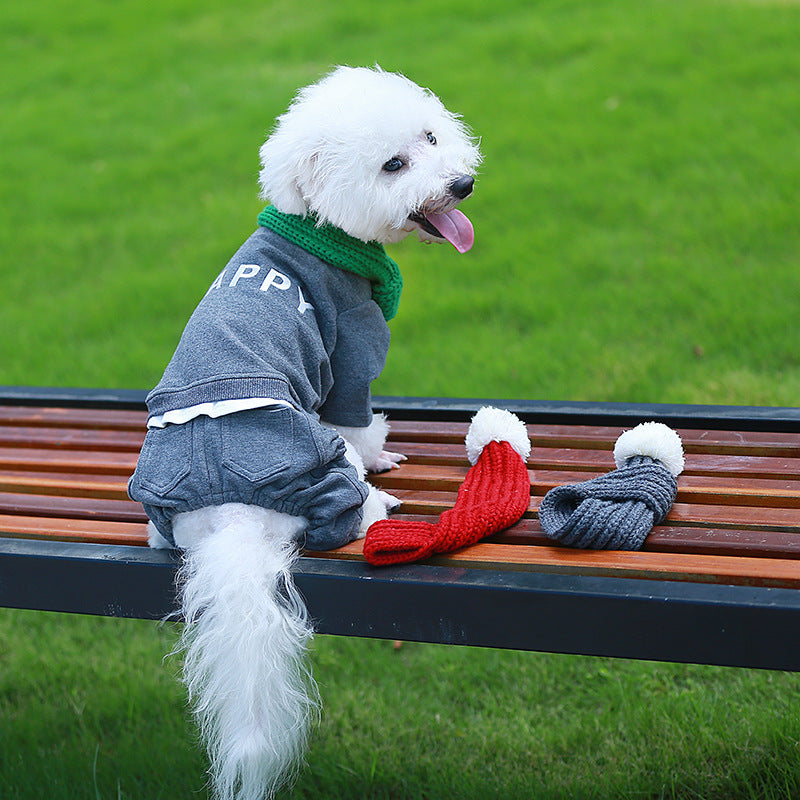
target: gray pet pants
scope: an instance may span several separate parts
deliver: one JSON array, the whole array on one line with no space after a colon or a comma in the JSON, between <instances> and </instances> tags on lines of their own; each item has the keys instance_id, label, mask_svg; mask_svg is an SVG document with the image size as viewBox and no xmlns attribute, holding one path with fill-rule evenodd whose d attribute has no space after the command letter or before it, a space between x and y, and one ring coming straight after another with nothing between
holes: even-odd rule
<instances>
[{"instance_id":1,"label":"gray pet pants","mask_svg":"<svg viewBox=\"0 0 800 800\"><path fill-rule=\"evenodd\" d=\"M128 484L129 497L142 503L145 511L165 539L174 545L171 520L179 513L227 503L251 504L305 518L309 520L304 546L313 550L326 550L344 545L356 538L368 489L345 456L345 443L335 432L322 426L310 416L288 407L274 406L229 414L216 419L200 416L186 423L148 430L135 471Z\"/></svg>"}]
</instances>

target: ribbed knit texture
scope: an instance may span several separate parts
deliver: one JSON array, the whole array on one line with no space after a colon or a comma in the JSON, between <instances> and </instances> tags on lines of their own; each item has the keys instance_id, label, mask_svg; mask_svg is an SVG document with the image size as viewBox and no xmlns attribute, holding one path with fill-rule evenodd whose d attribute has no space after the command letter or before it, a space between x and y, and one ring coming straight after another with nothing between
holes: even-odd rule
<instances>
[{"instance_id":1,"label":"ribbed knit texture","mask_svg":"<svg viewBox=\"0 0 800 800\"><path fill-rule=\"evenodd\" d=\"M364 242L329 224L318 225L316 217L312 214L305 216L286 214L279 211L273 206L267 206L258 216L259 225L270 229L331 265L356 274L370 281L372 288L372 297L378 305L387 321L393 318L397 313L403 282L398 265L386 253L382 245L376 241Z\"/></svg>"},{"instance_id":2,"label":"ribbed knit texture","mask_svg":"<svg viewBox=\"0 0 800 800\"><path fill-rule=\"evenodd\" d=\"M490 441L484 448L476 463L470 468L458 492L455 506L441 514L438 523L408 520L382 520L373 524L368 530L364 543L364 556L369 563L378 566L411 562L427 558L436 553L448 552L470 545L491 534L509 527L518 521L530 505L530 484L526 463L507 441Z\"/></svg>"},{"instance_id":3,"label":"ribbed knit texture","mask_svg":"<svg viewBox=\"0 0 800 800\"><path fill-rule=\"evenodd\" d=\"M676 479L661 463L647 456L636 455L628 459L624 467L585 482L557 487L547 493L540 504L539 520L546 535L566 545L578 548L621 550L639 550L653 526L663 521L675 500L677 489Z\"/></svg>"}]
</instances>

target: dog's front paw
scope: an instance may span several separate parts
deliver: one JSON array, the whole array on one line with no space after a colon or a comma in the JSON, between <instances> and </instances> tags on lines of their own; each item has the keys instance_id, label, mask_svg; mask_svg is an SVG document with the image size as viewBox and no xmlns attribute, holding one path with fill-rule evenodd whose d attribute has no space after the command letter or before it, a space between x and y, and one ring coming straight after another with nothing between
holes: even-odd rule
<instances>
[{"instance_id":1,"label":"dog's front paw","mask_svg":"<svg viewBox=\"0 0 800 800\"><path fill-rule=\"evenodd\" d=\"M370 471L375 472L382 472L398 468L401 461L407 460L406 456L402 454L383 450L378 456L375 461L370 467Z\"/></svg>"}]
</instances>

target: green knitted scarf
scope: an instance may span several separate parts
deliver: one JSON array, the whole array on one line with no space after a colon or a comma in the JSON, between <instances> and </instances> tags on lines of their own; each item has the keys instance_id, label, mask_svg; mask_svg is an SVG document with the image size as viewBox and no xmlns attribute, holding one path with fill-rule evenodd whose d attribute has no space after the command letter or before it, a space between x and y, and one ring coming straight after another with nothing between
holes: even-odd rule
<instances>
[{"instance_id":1,"label":"green knitted scarf","mask_svg":"<svg viewBox=\"0 0 800 800\"><path fill-rule=\"evenodd\" d=\"M327 263L365 278L371 282L373 298L380 308L387 322L396 315L403 283L398 265L386 254L382 245L376 241L364 242L329 224L318 226L315 216L310 214L304 217L280 212L273 206L267 206L258 216L259 225L270 229L316 256Z\"/></svg>"}]
</instances>

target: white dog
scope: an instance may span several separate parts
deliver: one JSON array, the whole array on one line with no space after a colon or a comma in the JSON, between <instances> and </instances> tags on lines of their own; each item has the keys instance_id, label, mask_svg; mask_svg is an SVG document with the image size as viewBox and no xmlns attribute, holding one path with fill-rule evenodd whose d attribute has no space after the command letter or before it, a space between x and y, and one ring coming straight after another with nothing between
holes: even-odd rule
<instances>
[{"instance_id":1,"label":"white dog","mask_svg":"<svg viewBox=\"0 0 800 800\"><path fill-rule=\"evenodd\" d=\"M462 253L472 246L472 226L455 205L471 194L480 152L460 121L432 94L399 75L371 69L339 67L319 82L300 91L261 149L261 194L273 204L258 217L261 224L217 278L191 318L159 386L148 397L148 434L128 491L149 513L151 546L184 549L180 579L185 681L210 759L213 789L222 800L268 797L297 773L319 698L305 655L313 630L290 573L301 546L327 550L358 538L397 501L365 483L365 472L393 468L402 457L383 450L389 425L370 410L369 384L382 370L388 344L386 321L395 312L401 284L399 271L381 247L416 230L424 241L449 241Z\"/></svg>"}]
</instances>

